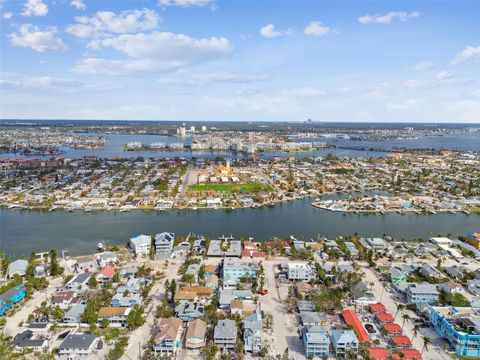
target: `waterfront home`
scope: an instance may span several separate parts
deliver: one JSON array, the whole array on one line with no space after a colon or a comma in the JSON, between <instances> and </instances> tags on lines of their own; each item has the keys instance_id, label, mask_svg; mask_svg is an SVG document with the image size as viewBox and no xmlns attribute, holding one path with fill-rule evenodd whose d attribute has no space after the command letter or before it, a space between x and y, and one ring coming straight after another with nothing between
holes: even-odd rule
<instances>
[{"instance_id":1,"label":"waterfront home","mask_svg":"<svg viewBox=\"0 0 480 360\"><path fill-rule=\"evenodd\" d=\"M243 324L243 330L244 328L243 337L243 341L245 345L245 351L250 352L255 355L261 350L262 346L262 332L263 326L261 313L257 310L255 313L245 318Z\"/></svg>"},{"instance_id":2,"label":"waterfront home","mask_svg":"<svg viewBox=\"0 0 480 360\"><path fill-rule=\"evenodd\" d=\"M414 304L421 310L424 306L429 305L434 305L439 297L439 292L436 285L425 283L420 284L411 284L407 287L406 292L406 297L407 303Z\"/></svg>"},{"instance_id":3,"label":"waterfront home","mask_svg":"<svg viewBox=\"0 0 480 360\"><path fill-rule=\"evenodd\" d=\"M52 306L58 306L60 309L65 310L69 308L73 304L77 303L80 299L77 293L71 290L65 290L61 291L58 291L53 294L51 302Z\"/></svg>"},{"instance_id":4,"label":"waterfront home","mask_svg":"<svg viewBox=\"0 0 480 360\"><path fill-rule=\"evenodd\" d=\"M44 277L48 275L46 268L44 265L37 265L36 267L35 265L34 276L37 277Z\"/></svg>"},{"instance_id":5,"label":"waterfront home","mask_svg":"<svg viewBox=\"0 0 480 360\"><path fill-rule=\"evenodd\" d=\"M14 261L8 265L7 276L9 279L13 277L15 275L23 276L27 273L26 272L28 265L28 261L20 259Z\"/></svg>"},{"instance_id":6,"label":"waterfront home","mask_svg":"<svg viewBox=\"0 0 480 360\"><path fill-rule=\"evenodd\" d=\"M5 314L5 312L9 310L12 306L18 303L26 297L26 293L25 286L22 284L15 287L11 288L0 295L0 316Z\"/></svg>"},{"instance_id":7,"label":"waterfront home","mask_svg":"<svg viewBox=\"0 0 480 360\"><path fill-rule=\"evenodd\" d=\"M103 287L107 285L108 284L113 282L113 278L115 274L115 268L112 266L106 266L103 268L95 275L97 280L101 287Z\"/></svg>"},{"instance_id":8,"label":"waterfront home","mask_svg":"<svg viewBox=\"0 0 480 360\"><path fill-rule=\"evenodd\" d=\"M200 319L195 319L189 323L186 334L185 339L185 345L186 349L192 350L201 349L205 346L205 342L207 323Z\"/></svg>"},{"instance_id":9,"label":"waterfront home","mask_svg":"<svg viewBox=\"0 0 480 360\"><path fill-rule=\"evenodd\" d=\"M152 240L151 236L141 234L130 238L129 245L130 249L133 251L136 256L148 256L150 253L151 246Z\"/></svg>"},{"instance_id":10,"label":"waterfront home","mask_svg":"<svg viewBox=\"0 0 480 360\"><path fill-rule=\"evenodd\" d=\"M288 263L288 271L287 275L289 280L298 281L303 281L307 282L314 278L315 276L315 272L313 268L309 264L303 263Z\"/></svg>"},{"instance_id":11,"label":"waterfront home","mask_svg":"<svg viewBox=\"0 0 480 360\"><path fill-rule=\"evenodd\" d=\"M94 348L98 341L95 335L86 333L82 334L78 333L79 334L71 334L67 335L58 348L58 354L61 358L63 357L69 359L90 359Z\"/></svg>"},{"instance_id":12,"label":"waterfront home","mask_svg":"<svg viewBox=\"0 0 480 360\"><path fill-rule=\"evenodd\" d=\"M209 246L207 253L208 256L217 257L241 257L242 247L241 241L237 240L229 239L220 239L218 240L211 240Z\"/></svg>"},{"instance_id":13,"label":"waterfront home","mask_svg":"<svg viewBox=\"0 0 480 360\"><path fill-rule=\"evenodd\" d=\"M213 340L216 345L223 351L228 350L233 350L236 348L237 332L237 328L236 324L234 320L225 319L223 320L219 320L217 324L214 329L214 335Z\"/></svg>"},{"instance_id":14,"label":"waterfront home","mask_svg":"<svg viewBox=\"0 0 480 360\"><path fill-rule=\"evenodd\" d=\"M173 247L172 252L170 256L173 259L181 258L185 258L190 251L190 244L187 242L183 242L178 245Z\"/></svg>"},{"instance_id":15,"label":"waterfront home","mask_svg":"<svg viewBox=\"0 0 480 360\"><path fill-rule=\"evenodd\" d=\"M433 306L430 310L429 317L430 323L438 334L440 336L450 343L450 349L455 352L458 356L463 356L480 357L480 314L478 310L470 307L437 307Z\"/></svg>"},{"instance_id":16,"label":"waterfront home","mask_svg":"<svg viewBox=\"0 0 480 360\"><path fill-rule=\"evenodd\" d=\"M13 344L18 351L24 350L30 350L40 352L48 348L48 341L46 338L42 337L37 338L34 334L32 330L26 328L25 330L17 334L14 338Z\"/></svg>"},{"instance_id":17,"label":"waterfront home","mask_svg":"<svg viewBox=\"0 0 480 360\"><path fill-rule=\"evenodd\" d=\"M136 294L132 293L127 293L126 291L122 293L117 292L112 298L111 301L111 306L114 307L133 307L138 304L139 305L140 305L142 301L142 297L137 292Z\"/></svg>"},{"instance_id":18,"label":"waterfront home","mask_svg":"<svg viewBox=\"0 0 480 360\"><path fill-rule=\"evenodd\" d=\"M84 312L86 308L86 304L82 304L78 303L80 304L74 304L64 315L62 322L68 324L80 324L81 320L81 316Z\"/></svg>"},{"instance_id":19,"label":"waterfront home","mask_svg":"<svg viewBox=\"0 0 480 360\"><path fill-rule=\"evenodd\" d=\"M175 233L163 232L155 235L155 253L158 254L170 254L172 251L175 239Z\"/></svg>"},{"instance_id":20,"label":"waterfront home","mask_svg":"<svg viewBox=\"0 0 480 360\"><path fill-rule=\"evenodd\" d=\"M440 279L444 277L444 275L437 269L429 264L424 264L420 269L420 273L427 279L431 278Z\"/></svg>"},{"instance_id":21,"label":"waterfront home","mask_svg":"<svg viewBox=\"0 0 480 360\"><path fill-rule=\"evenodd\" d=\"M109 320L109 325L113 327L127 327L126 320L132 309L128 307L103 307L99 309L97 316L98 316L98 323L101 323L103 319Z\"/></svg>"},{"instance_id":22,"label":"waterfront home","mask_svg":"<svg viewBox=\"0 0 480 360\"><path fill-rule=\"evenodd\" d=\"M104 267L108 265L112 265L116 263L118 259L116 254L113 252L103 252L97 255L97 262L100 267Z\"/></svg>"},{"instance_id":23,"label":"waterfront home","mask_svg":"<svg viewBox=\"0 0 480 360\"><path fill-rule=\"evenodd\" d=\"M472 246L478 250L480 250L480 233L472 232L466 234L466 238L467 242L471 244Z\"/></svg>"},{"instance_id":24,"label":"waterfront home","mask_svg":"<svg viewBox=\"0 0 480 360\"><path fill-rule=\"evenodd\" d=\"M358 241L367 249L371 249L377 252L385 252L391 249L390 243L389 245L384 239L376 237L378 238L362 238Z\"/></svg>"},{"instance_id":25,"label":"waterfront home","mask_svg":"<svg viewBox=\"0 0 480 360\"><path fill-rule=\"evenodd\" d=\"M322 326L316 325L310 325L304 327L302 331L302 340L305 347L306 356L309 357L328 357L330 353L330 340L327 332Z\"/></svg>"},{"instance_id":26,"label":"waterfront home","mask_svg":"<svg viewBox=\"0 0 480 360\"><path fill-rule=\"evenodd\" d=\"M224 278L229 277L234 278L237 284L239 283L241 278L246 277L252 278L256 276L259 268L257 264L255 263L241 261L237 259L233 258L225 258L223 266L223 274Z\"/></svg>"},{"instance_id":27,"label":"waterfront home","mask_svg":"<svg viewBox=\"0 0 480 360\"><path fill-rule=\"evenodd\" d=\"M93 271L97 268L97 263L95 257L91 255L86 256L78 257L76 263L74 264L74 268L76 271L83 272Z\"/></svg>"},{"instance_id":28,"label":"waterfront home","mask_svg":"<svg viewBox=\"0 0 480 360\"><path fill-rule=\"evenodd\" d=\"M173 317L161 319L158 326L159 328L158 333L154 337L153 346L153 350L155 355L164 356L172 356L174 359L181 346L182 322L180 319Z\"/></svg>"},{"instance_id":29,"label":"waterfront home","mask_svg":"<svg viewBox=\"0 0 480 360\"><path fill-rule=\"evenodd\" d=\"M65 289L70 290L71 290L78 293L80 292L88 289L88 285L90 278L92 275L90 273L86 272L85 273L81 273L76 276L73 278L66 284Z\"/></svg>"},{"instance_id":30,"label":"waterfront home","mask_svg":"<svg viewBox=\"0 0 480 360\"><path fill-rule=\"evenodd\" d=\"M352 258L356 258L359 256L359 252L356 246L353 242L344 242L344 244L346 247Z\"/></svg>"},{"instance_id":31,"label":"waterfront home","mask_svg":"<svg viewBox=\"0 0 480 360\"><path fill-rule=\"evenodd\" d=\"M192 251L198 254L202 254L205 253L206 249L206 241L204 238L200 238L195 240L192 247Z\"/></svg>"},{"instance_id":32,"label":"waterfront home","mask_svg":"<svg viewBox=\"0 0 480 360\"><path fill-rule=\"evenodd\" d=\"M348 353L357 354L358 352L359 342L353 330L332 330L331 337L333 348L337 357L345 357Z\"/></svg>"}]
</instances>

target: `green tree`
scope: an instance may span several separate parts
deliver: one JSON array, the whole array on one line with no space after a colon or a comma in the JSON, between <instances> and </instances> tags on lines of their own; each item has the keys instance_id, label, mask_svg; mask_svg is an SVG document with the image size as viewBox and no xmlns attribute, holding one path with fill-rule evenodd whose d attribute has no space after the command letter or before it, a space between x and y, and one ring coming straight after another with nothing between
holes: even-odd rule
<instances>
[{"instance_id":1,"label":"green tree","mask_svg":"<svg viewBox=\"0 0 480 360\"><path fill-rule=\"evenodd\" d=\"M175 297L177 286L175 279L173 279L170 284L170 288L171 300L172 300L172 302Z\"/></svg>"},{"instance_id":2,"label":"green tree","mask_svg":"<svg viewBox=\"0 0 480 360\"><path fill-rule=\"evenodd\" d=\"M423 342L423 346L422 349L421 354L423 354L424 350L428 351L428 346L431 342L430 338L426 336L423 336L422 338Z\"/></svg>"},{"instance_id":3,"label":"green tree","mask_svg":"<svg viewBox=\"0 0 480 360\"><path fill-rule=\"evenodd\" d=\"M143 317L144 309L137 304L138 305L135 305L133 309L132 309L127 317L126 322L131 330L133 330L141 326L145 323L145 319Z\"/></svg>"},{"instance_id":4,"label":"green tree","mask_svg":"<svg viewBox=\"0 0 480 360\"><path fill-rule=\"evenodd\" d=\"M96 289L98 286L98 279L97 281L96 276L92 275L89 280L89 287L92 289Z\"/></svg>"}]
</instances>

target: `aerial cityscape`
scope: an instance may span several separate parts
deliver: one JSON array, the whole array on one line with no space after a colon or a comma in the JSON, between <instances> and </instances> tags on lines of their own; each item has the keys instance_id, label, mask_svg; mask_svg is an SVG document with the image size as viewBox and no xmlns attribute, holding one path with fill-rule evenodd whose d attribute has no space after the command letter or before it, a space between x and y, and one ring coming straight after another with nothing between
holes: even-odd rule
<instances>
[{"instance_id":1,"label":"aerial cityscape","mask_svg":"<svg viewBox=\"0 0 480 360\"><path fill-rule=\"evenodd\" d=\"M480 360L480 43L480 2L470 2L141 0L98 1L80 0L0 0L0 359L125 360L249 360L361 359L366 360Z\"/></svg>"}]
</instances>

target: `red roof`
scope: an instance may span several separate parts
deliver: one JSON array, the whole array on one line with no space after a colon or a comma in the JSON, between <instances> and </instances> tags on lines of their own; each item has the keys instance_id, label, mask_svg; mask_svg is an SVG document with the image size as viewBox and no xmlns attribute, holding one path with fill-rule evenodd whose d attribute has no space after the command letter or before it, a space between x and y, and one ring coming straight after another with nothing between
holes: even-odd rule
<instances>
[{"instance_id":1,"label":"red roof","mask_svg":"<svg viewBox=\"0 0 480 360\"><path fill-rule=\"evenodd\" d=\"M376 316L377 320L381 323L392 323L394 320L393 316L391 314L387 313L383 313L379 314L376 314Z\"/></svg>"},{"instance_id":2,"label":"red roof","mask_svg":"<svg viewBox=\"0 0 480 360\"><path fill-rule=\"evenodd\" d=\"M346 323L352 327L358 338L360 342L365 342L369 343L370 341L369 337L365 329L361 323L356 313L352 310L342 310L342 315Z\"/></svg>"},{"instance_id":3,"label":"red roof","mask_svg":"<svg viewBox=\"0 0 480 360\"><path fill-rule=\"evenodd\" d=\"M390 334L398 334L403 333L403 329L400 326L400 325L393 323L388 323L390 324L386 324L383 326L386 332Z\"/></svg>"},{"instance_id":4,"label":"red roof","mask_svg":"<svg viewBox=\"0 0 480 360\"><path fill-rule=\"evenodd\" d=\"M379 303L375 304L372 304L369 306L371 311L376 314L377 313L384 313L386 312L386 308L383 304Z\"/></svg>"},{"instance_id":5,"label":"red roof","mask_svg":"<svg viewBox=\"0 0 480 360\"><path fill-rule=\"evenodd\" d=\"M422 360L422 357L420 352L416 349L402 349L401 351L403 354L404 355L403 360Z\"/></svg>"},{"instance_id":6,"label":"red roof","mask_svg":"<svg viewBox=\"0 0 480 360\"><path fill-rule=\"evenodd\" d=\"M401 347L409 347L412 345L410 340L407 336L403 335L399 336L391 336L391 340L398 346Z\"/></svg>"},{"instance_id":7,"label":"red roof","mask_svg":"<svg viewBox=\"0 0 480 360\"><path fill-rule=\"evenodd\" d=\"M389 355L388 351L386 348L380 347L371 347L369 348L368 349L369 353L369 357L373 360L384 360L388 359Z\"/></svg>"},{"instance_id":8,"label":"red roof","mask_svg":"<svg viewBox=\"0 0 480 360\"><path fill-rule=\"evenodd\" d=\"M255 249L257 248L256 243L250 241L246 241L242 244L244 245L244 249Z\"/></svg>"},{"instance_id":9,"label":"red roof","mask_svg":"<svg viewBox=\"0 0 480 360\"><path fill-rule=\"evenodd\" d=\"M105 277L110 278L114 276L115 272L115 268L111 266L106 266L98 273L102 275Z\"/></svg>"}]
</instances>

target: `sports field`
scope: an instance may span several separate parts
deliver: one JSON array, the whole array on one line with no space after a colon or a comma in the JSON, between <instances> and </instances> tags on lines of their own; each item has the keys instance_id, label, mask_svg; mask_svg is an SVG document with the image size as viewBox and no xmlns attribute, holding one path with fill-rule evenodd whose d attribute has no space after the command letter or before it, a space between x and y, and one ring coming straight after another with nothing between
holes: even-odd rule
<instances>
[{"instance_id":1,"label":"sports field","mask_svg":"<svg viewBox=\"0 0 480 360\"><path fill-rule=\"evenodd\" d=\"M243 192L247 193L252 192L256 192L269 189L267 188L269 187L260 183L255 182L253 183L249 183L227 184L207 184L193 185L189 186L189 190L196 191L209 191L230 192Z\"/></svg>"}]
</instances>

